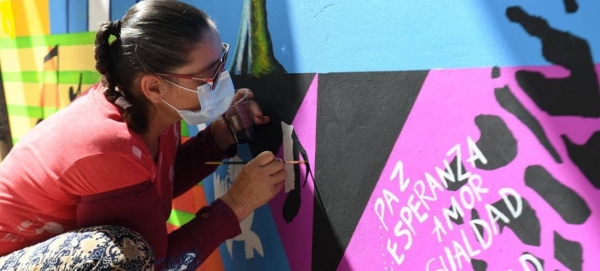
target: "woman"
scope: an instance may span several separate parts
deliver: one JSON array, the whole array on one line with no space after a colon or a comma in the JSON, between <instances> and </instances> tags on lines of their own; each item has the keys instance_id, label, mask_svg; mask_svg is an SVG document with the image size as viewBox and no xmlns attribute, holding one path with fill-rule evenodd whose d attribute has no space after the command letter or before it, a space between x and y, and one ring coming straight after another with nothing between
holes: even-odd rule
<instances>
[{"instance_id":1,"label":"woman","mask_svg":"<svg viewBox=\"0 0 600 271\"><path fill-rule=\"evenodd\" d=\"M200 210L194 219L167 235L166 222L171 210L171 201L191 188L215 170L216 166L206 165L205 161L221 160L235 155L237 151L235 138L222 116L233 102L246 95L252 99L252 92L244 88L235 93L229 73L224 68L229 46L222 43L216 27L206 14L194 7L177 1L147 0L134 5L121 20L103 23L97 33L95 50L96 68L102 75L102 84L96 84L67 107L43 121L24 136L0 165L0 269L45 270L50 268L143 270L150 269L195 269L224 241L240 233L239 223L255 209L265 204L280 191L287 174L282 161L269 152L262 153L245 165L227 194ZM191 125L210 122L208 127L180 145L180 119ZM269 121L255 102L250 101L255 124L263 124ZM109 43L112 34L114 41Z\"/></svg>"}]
</instances>

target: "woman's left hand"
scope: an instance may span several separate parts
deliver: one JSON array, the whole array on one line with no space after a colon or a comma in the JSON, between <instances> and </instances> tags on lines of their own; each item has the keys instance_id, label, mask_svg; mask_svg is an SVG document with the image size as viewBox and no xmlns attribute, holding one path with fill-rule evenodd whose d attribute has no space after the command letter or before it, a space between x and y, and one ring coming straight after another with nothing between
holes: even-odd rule
<instances>
[{"instance_id":1,"label":"woman's left hand","mask_svg":"<svg viewBox=\"0 0 600 271\"><path fill-rule=\"evenodd\" d=\"M254 96L251 90L246 88L241 88L235 94L231 105L238 103L242 99L246 99L242 102L245 106L238 107L246 111L246 115L251 117L253 125L260 125L268 123L270 121L270 117L263 115L261 108L253 99ZM211 124L211 131L216 142L221 149L225 150L237 142L236 141L228 125L223 116L221 116Z\"/></svg>"},{"instance_id":2,"label":"woman's left hand","mask_svg":"<svg viewBox=\"0 0 600 271\"><path fill-rule=\"evenodd\" d=\"M258 104L253 100L252 100L254 96L252 91L247 88L240 88L235 94L233 100L232 105L236 103L245 97L246 101L243 102L248 104L248 106L244 106L250 116L253 116L253 121L255 125L260 125L268 123L270 121L270 117L264 116Z\"/></svg>"}]
</instances>

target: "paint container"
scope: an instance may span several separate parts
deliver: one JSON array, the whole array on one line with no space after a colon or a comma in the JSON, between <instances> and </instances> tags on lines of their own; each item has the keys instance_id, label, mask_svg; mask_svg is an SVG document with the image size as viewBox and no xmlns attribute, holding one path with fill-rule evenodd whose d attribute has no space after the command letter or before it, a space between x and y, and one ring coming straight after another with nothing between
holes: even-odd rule
<instances>
[{"instance_id":1,"label":"paint container","mask_svg":"<svg viewBox=\"0 0 600 271\"><path fill-rule=\"evenodd\" d=\"M245 143L251 140L255 139L254 115L250 109L251 105L248 98L247 92L244 97L243 97L234 104L228 110L224 115L225 118L228 123L232 133L234 135L236 142L241 143Z\"/></svg>"}]
</instances>

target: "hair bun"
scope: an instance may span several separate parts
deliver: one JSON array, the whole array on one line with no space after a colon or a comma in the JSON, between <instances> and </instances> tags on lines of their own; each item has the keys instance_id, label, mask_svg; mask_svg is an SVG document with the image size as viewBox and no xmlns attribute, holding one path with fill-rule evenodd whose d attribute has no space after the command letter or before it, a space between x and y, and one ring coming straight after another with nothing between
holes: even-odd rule
<instances>
[{"instance_id":1,"label":"hair bun","mask_svg":"<svg viewBox=\"0 0 600 271\"><path fill-rule=\"evenodd\" d=\"M111 34L117 37L118 38L120 37L121 27L121 20L117 19L117 20L111 22Z\"/></svg>"}]
</instances>

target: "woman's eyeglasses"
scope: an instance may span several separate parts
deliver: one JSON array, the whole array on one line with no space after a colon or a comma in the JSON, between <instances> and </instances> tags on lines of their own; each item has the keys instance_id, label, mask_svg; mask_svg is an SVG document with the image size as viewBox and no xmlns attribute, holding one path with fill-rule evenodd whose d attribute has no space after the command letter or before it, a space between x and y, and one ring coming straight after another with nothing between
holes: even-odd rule
<instances>
[{"instance_id":1,"label":"woman's eyeglasses","mask_svg":"<svg viewBox=\"0 0 600 271\"><path fill-rule=\"evenodd\" d=\"M223 42L223 53L221 57L219 66L214 75L210 77L203 78L199 77L195 77L191 75L174 74L154 73L161 76L179 78L192 80L204 82L209 84L211 90L215 90L220 75L225 69L225 63L226 63L229 50L229 44Z\"/></svg>"}]
</instances>

